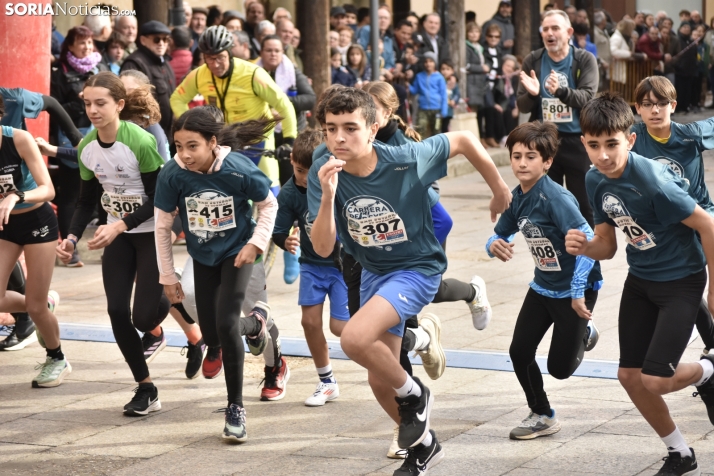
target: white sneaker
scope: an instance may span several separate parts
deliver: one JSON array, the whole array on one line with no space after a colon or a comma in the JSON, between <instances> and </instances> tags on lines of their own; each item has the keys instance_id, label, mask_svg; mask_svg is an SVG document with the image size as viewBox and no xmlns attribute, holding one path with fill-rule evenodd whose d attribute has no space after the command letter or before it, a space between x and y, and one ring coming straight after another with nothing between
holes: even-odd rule
<instances>
[{"instance_id":1,"label":"white sneaker","mask_svg":"<svg viewBox=\"0 0 714 476\"><path fill-rule=\"evenodd\" d=\"M400 448L398 444L399 426L397 425L394 429L394 435L387 454L387 457L393 459L405 459L407 454L407 450Z\"/></svg>"},{"instance_id":2,"label":"white sneaker","mask_svg":"<svg viewBox=\"0 0 714 476\"><path fill-rule=\"evenodd\" d=\"M339 397L339 388L336 382L327 383L320 381L317 386L315 392L305 401L305 405L311 407L323 406L326 402L334 400Z\"/></svg>"},{"instance_id":3,"label":"white sneaker","mask_svg":"<svg viewBox=\"0 0 714 476\"><path fill-rule=\"evenodd\" d=\"M430 313L425 313L419 320L419 326L430 336L430 342L426 350L416 350L416 353L421 357L423 366L427 374L432 380L436 380L442 376L445 369L445 355L441 343L440 335L441 331L441 326L439 318L435 315Z\"/></svg>"},{"instance_id":4,"label":"white sneaker","mask_svg":"<svg viewBox=\"0 0 714 476\"><path fill-rule=\"evenodd\" d=\"M474 287L476 294L474 300L468 304L472 315L473 326L478 330L484 330L490 322L492 315L492 310L487 298L485 281L480 277L476 275L471 278L470 284Z\"/></svg>"}]
</instances>

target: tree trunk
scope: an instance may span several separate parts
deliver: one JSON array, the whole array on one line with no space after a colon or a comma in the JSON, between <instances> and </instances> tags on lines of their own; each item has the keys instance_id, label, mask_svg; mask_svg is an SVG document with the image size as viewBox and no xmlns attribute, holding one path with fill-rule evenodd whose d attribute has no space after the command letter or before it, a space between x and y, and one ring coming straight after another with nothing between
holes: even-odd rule
<instances>
[{"instance_id":1,"label":"tree trunk","mask_svg":"<svg viewBox=\"0 0 714 476\"><path fill-rule=\"evenodd\" d=\"M514 0L513 5L512 20L513 20L515 32L514 51L515 57L524 58L529 54L532 49L532 29L538 30L539 23L532 25L533 9L533 0ZM537 15L538 9L538 1L535 0L535 12Z\"/></svg>"},{"instance_id":2,"label":"tree trunk","mask_svg":"<svg viewBox=\"0 0 714 476\"><path fill-rule=\"evenodd\" d=\"M169 11L170 5L168 0L158 0L146 1L134 0L134 9L136 12L137 21L139 26L149 21L156 20L168 25L169 19Z\"/></svg>"},{"instance_id":3,"label":"tree trunk","mask_svg":"<svg viewBox=\"0 0 714 476\"><path fill-rule=\"evenodd\" d=\"M331 83L329 47L328 39L329 29L329 0L296 0L297 26L301 33L301 43L303 50L301 57L303 61L305 75L312 79L312 87L318 97Z\"/></svg>"},{"instance_id":4,"label":"tree trunk","mask_svg":"<svg viewBox=\"0 0 714 476\"><path fill-rule=\"evenodd\" d=\"M454 69L459 79L459 87L463 97L466 93L466 74L461 72L466 63L465 58L465 42L466 38L464 16L464 0L448 0L446 13L447 21L447 35L446 39L449 45L449 50L451 59L454 64Z\"/></svg>"}]
</instances>

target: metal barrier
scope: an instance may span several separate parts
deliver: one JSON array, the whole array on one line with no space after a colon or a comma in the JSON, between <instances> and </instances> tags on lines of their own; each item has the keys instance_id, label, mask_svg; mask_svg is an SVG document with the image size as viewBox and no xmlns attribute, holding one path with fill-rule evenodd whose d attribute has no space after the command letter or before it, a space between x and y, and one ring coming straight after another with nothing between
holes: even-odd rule
<instances>
[{"instance_id":1,"label":"metal barrier","mask_svg":"<svg viewBox=\"0 0 714 476\"><path fill-rule=\"evenodd\" d=\"M610 65L610 91L620 94L630 105L635 105L635 90L640 81L649 76L653 75L654 69L659 66L660 62L651 60L643 61L637 61L619 60L613 59Z\"/></svg>"}]
</instances>

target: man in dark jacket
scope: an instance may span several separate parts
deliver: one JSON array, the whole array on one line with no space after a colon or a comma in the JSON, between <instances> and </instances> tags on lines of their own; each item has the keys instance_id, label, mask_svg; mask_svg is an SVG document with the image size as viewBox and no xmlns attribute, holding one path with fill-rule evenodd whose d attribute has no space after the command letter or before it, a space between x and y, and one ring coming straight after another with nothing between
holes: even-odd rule
<instances>
[{"instance_id":1,"label":"man in dark jacket","mask_svg":"<svg viewBox=\"0 0 714 476\"><path fill-rule=\"evenodd\" d=\"M419 48L418 55L421 58L423 54L430 51L436 54L439 64L450 58L448 47L448 43L438 34L441 26L441 19L438 13L429 13L426 17L423 24L423 31L414 34L413 39L414 44Z\"/></svg>"},{"instance_id":2,"label":"man in dark jacket","mask_svg":"<svg viewBox=\"0 0 714 476\"><path fill-rule=\"evenodd\" d=\"M166 55L171 33L170 29L162 23L157 21L150 21L140 26L138 49L124 60L121 70L139 70L146 74L154 88L154 95L160 107L161 115L160 125L169 138L173 116L170 104L170 97L176 86L175 75Z\"/></svg>"},{"instance_id":3,"label":"man in dark jacket","mask_svg":"<svg viewBox=\"0 0 714 476\"><path fill-rule=\"evenodd\" d=\"M582 214L593 227L593 216L585 188L585 175L592 165L581 141L579 112L594 96L598 87L599 75L596 58L587 50L574 48L569 43L573 31L567 14L560 10L551 10L544 13L541 28L541 34L546 46L530 53L524 60L517 95L517 106L522 113L531 113L530 121L539 120L553 122L557 126L560 144L548 174L556 183L563 185L565 176L568 189L578 201Z\"/></svg>"},{"instance_id":4,"label":"man in dark jacket","mask_svg":"<svg viewBox=\"0 0 714 476\"><path fill-rule=\"evenodd\" d=\"M501 45L504 54L512 54L513 44L514 46L515 30L511 20L512 9L511 0L502 0L499 4L497 13L488 21L482 26L482 30L486 32L491 24L496 23L501 29ZM484 34L481 40L483 45L485 46L485 36Z\"/></svg>"}]
</instances>

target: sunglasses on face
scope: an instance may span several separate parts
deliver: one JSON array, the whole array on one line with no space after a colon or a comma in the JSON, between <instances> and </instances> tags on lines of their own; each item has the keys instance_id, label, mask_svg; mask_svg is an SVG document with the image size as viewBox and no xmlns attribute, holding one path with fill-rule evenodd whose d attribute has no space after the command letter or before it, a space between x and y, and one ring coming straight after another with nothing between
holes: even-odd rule
<instances>
[{"instance_id":1,"label":"sunglasses on face","mask_svg":"<svg viewBox=\"0 0 714 476\"><path fill-rule=\"evenodd\" d=\"M163 41L165 43L169 43L169 38L171 38L167 36L163 37L154 36L156 37L153 37L153 42L154 44L158 44Z\"/></svg>"}]
</instances>

